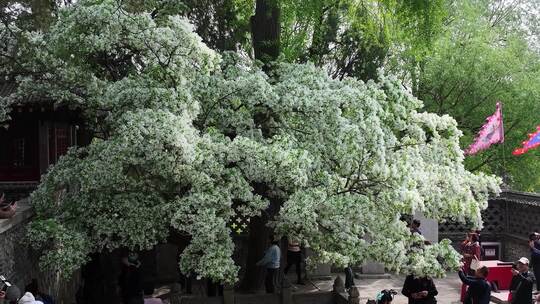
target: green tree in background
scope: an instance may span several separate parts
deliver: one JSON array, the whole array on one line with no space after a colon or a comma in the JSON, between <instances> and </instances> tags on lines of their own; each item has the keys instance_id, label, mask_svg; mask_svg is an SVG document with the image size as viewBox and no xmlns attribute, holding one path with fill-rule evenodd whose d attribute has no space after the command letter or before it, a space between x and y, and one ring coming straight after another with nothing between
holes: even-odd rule
<instances>
[{"instance_id":1,"label":"green tree in background","mask_svg":"<svg viewBox=\"0 0 540 304\"><path fill-rule=\"evenodd\" d=\"M466 166L473 171L480 170L506 177L506 181L515 189L531 191L540 191L539 174L540 164L535 160L538 152L532 151L521 157L515 157L511 153L540 122L540 118L535 114L540 112L540 84L537 80L540 75L540 58L538 52L532 48L526 30L522 25L522 7L516 5L508 7L503 2L483 1L462 1L449 19L449 25L444 33L434 42L432 52L422 60L418 85L415 91L420 99L424 101L426 110L441 114L448 114L454 117L465 135L461 140L463 149L470 144L487 116L495 111L495 104L499 99L503 104L506 141L504 145L497 145L474 156L467 156ZM535 25L531 23L529 29L534 29Z\"/></svg>"}]
</instances>

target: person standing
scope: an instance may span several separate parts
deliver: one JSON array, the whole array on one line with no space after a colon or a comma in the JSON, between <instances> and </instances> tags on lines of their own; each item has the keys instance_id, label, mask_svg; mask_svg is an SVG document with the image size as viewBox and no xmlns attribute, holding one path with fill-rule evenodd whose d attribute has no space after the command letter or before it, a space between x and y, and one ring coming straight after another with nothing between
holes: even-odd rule
<instances>
[{"instance_id":1,"label":"person standing","mask_svg":"<svg viewBox=\"0 0 540 304\"><path fill-rule=\"evenodd\" d=\"M302 274L301 266L302 260L301 250L300 246L300 242L293 239L289 239L287 253L287 265L284 270L284 273L287 274L291 266L295 265L296 272L297 278L297 284L304 285L301 274Z\"/></svg>"},{"instance_id":2,"label":"person standing","mask_svg":"<svg viewBox=\"0 0 540 304\"><path fill-rule=\"evenodd\" d=\"M475 259L479 259L481 252L477 234L470 232L466 234L465 240L460 244L460 250L463 257L462 261L463 263L463 270L466 275L473 276L475 275L475 270L471 268L472 261ZM466 286L467 285L463 284L461 290L461 301L463 302L465 298L466 290Z\"/></svg>"},{"instance_id":3,"label":"person standing","mask_svg":"<svg viewBox=\"0 0 540 304\"><path fill-rule=\"evenodd\" d=\"M516 263L517 269L512 268L513 278L513 285L510 291L512 297L511 304L533 304L532 297L533 297L532 293L534 282L534 278L533 274L529 270L529 261L526 257L521 257Z\"/></svg>"},{"instance_id":4,"label":"person standing","mask_svg":"<svg viewBox=\"0 0 540 304\"><path fill-rule=\"evenodd\" d=\"M262 259L255 264L258 266L262 266L266 268L265 283L265 288L267 293L274 293L276 288L277 282L277 277L280 266L281 251L278 245L278 241L274 240L273 236L269 236L270 243L270 247L266 250L264 255Z\"/></svg>"},{"instance_id":5,"label":"person standing","mask_svg":"<svg viewBox=\"0 0 540 304\"><path fill-rule=\"evenodd\" d=\"M484 266L476 269L474 277L467 276L465 273L463 267L458 273L459 277L463 284L468 285L469 287L465 295L463 302L465 304L489 304L491 299L491 288L489 284L486 279L489 272L488 267Z\"/></svg>"},{"instance_id":6,"label":"person standing","mask_svg":"<svg viewBox=\"0 0 540 304\"><path fill-rule=\"evenodd\" d=\"M422 233L419 228L420 228L421 223L420 220L416 219L414 219L411 224L410 226L410 230L412 234L417 233L421 235L422 235Z\"/></svg>"},{"instance_id":7,"label":"person standing","mask_svg":"<svg viewBox=\"0 0 540 304\"><path fill-rule=\"evenodd\" d=\"M480 260L481 252L480 245L478 239L478 235L475 233L468 233L465 240L461 245L461 252L463 256L464 270L467 275L475 275L475 270L471 268L472 261L475 259Z\"/></svg>"},{"instance_id":8,"label":"person standing","mask_svg":"<svg viewBox=\"0 0 540 304\"><path fill-rule=\"evenodd\" d=\"M119 278L119 282L123 304L144 304L143 294L143 290L141 278L140 269L139 269L141 264L138 259L138 255L135 253L128 253L130 254L122 259L122 268L121 273Z\"/></svg>"},{"instance_id":9,"label":"person standing","mask_svg":"<svg viewBox=\"0 0 540 304\"><path fill-rule=\"evenodd\" d=\"M348 266L344 268L345 278L345 290L348 291L353 285L354 287L354 276L352 268L349 266Z\"/></svg>"},{"instance_id":10,"label":"person standing","mask_svg":"<svg viewBox=\"0 0 540 304\"><path fill-rule=\"evenodd\" d=\"M438 292L432 279L426 276L421 277L415 276L411 274L407 276L402 290L402 294L408 298L408 304L433 304L437 303L435 296L437 296Z\"/></svg>"},{"instance_id":11,"label":"person standing","mask_svg":"<svg viewBox=\"0 0 540 304\"><path fill-rule=\"evenodd\" d=\"M533 273L535 278L540 278L540 245L539 234L536 232L529 234L529 245L531 254L530 265L533 269ZM540 280L537 279L536 283L537 289L537 291L540 291Z\"/></svg>"}]
</instances>

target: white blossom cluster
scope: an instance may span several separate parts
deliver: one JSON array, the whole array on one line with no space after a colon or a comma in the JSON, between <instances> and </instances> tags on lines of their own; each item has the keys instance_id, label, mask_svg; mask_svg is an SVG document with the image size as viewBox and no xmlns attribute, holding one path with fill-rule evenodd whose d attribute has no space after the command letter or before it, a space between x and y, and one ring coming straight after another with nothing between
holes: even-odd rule
<instances>
[{"instance_id":1,"label":"white blossom cluster","mask_svg":"<svg viewBox=\"0 0 540 304\"><path fill-rule=\"evenodd\" d=\"M400 216L420 211L435 219L469 220L481 226L480 211L486 207L488 196L499 192L499 178L467 172L463 166L463 154L459 146L460 133L452 117L416 112L423 105L394 78L381 75L379 80L366 83L355 79L336 80L312 65L278 64L269 77L250 60L232 53L218 54L206 47L185 20L175 16L154 20L150 14L130 12L113 0L80 0L74 5L60 10L58 21L45 33L25 32L27 46L20 54L26 69L34 72L18 78L19 91L4 102L21 102L23 96L40 96L83 113L87 127L97 135L88 146L72 148L44 177L32 197L38 215L29 234L39 247L46 249L43 261L48 267L60 267L67 273L81 266L92 252L117 248L148 249L167 238L172 229L190 238L190 244L181 255L181 270L231 284L237 280L238 267L231 258L234 248L229 223L238 214L249 217L259 216L273 200L282 202L279 213L270 224L277 234L297 237L319 255L313 260L348 265L371 260L382 262L391 270L441 276L447 268L456 268L459 256L446 240L426 247L421 236L411 234Z\"/></svg>"}]
</instances>

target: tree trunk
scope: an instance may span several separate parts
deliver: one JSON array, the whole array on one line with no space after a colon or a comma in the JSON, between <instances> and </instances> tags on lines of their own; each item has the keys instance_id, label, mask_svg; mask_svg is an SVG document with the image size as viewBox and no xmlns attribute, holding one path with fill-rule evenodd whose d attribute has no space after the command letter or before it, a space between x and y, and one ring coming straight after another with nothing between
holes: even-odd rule
<instances>
[{"instance_id":1,"label":"tree trunk","mask_svg":"<svg viewBox=\"0 0 540 304\"><path fill-rule=\"evenodd\" d=\"M280 53L280 15L279 0L257 0L256 3L255 15L251 17L251 26L254 52L255 58L263 62L265 71L268 72L270 68L270 63L276 60Z\"/></svg>"},{"instance_id":2,"label":"tree trunk","mask_svg":"<svg viewBox=\"0 0 540 304\"><path fill-rule=\"evenodd\" d=\"M240 288L245 291L255 291L261 289L263 284L265 271L264 267L256 266L256 262L262 258L266 249L270 245L269 238L274 232L267 226L268 221L273 219L278 213L282 202L271 198L269 207L259 216L251 219L249 227L248 249L246 265L246 271L241 283ZM257 184L253 186L256 193L263 196L268 197L268 186L261 184Z\"/></svg>"},{"instance_id":3,"label":"tree trunk","mask_svg":"<svg viewBox=\"0 0 540 304\"><path fill-rule=\"evenodd\" d=\"M55 6L55 2L50 0L31 0L31 8L36 30L47 31L53 19L53 11Z\"/></svg>"},{"instance_id":4,"label":"tree trunk","mask_svg":"<svg viewBox=\"0 0 540 304\"><path fill-rule=\"evenodd\" d=\"M255 58L263 62L263 70L268 73L271 68L271 63L279 57L280 51L280 15L279 0L256 0L255 15L251 17L251 26L253 45ZM255 265L257 261L261 259L269 243L268 239L272 232L267 226L268 221L273 219L278 212L281 202L274 199L270 199L270 205L261 215L252 219L249 226L248 250L245 275L241 283L241 289L247 291L252 291L260 289L263 285L265 269ZM268 188L266 185L258 184L254 186L254 191L263 196L268 197ZM255 120L263 124L263 115Z\"/></svg>"}]
</instances>

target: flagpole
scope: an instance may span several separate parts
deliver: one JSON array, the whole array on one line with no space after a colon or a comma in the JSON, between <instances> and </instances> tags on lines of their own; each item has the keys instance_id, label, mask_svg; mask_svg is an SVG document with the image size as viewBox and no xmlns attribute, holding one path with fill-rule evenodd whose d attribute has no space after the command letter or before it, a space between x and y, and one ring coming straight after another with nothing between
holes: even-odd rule
<instances>
[{"instance_id":1,"label":"flagpole","mask_svg":"<svg viewBox=\"0 0 540 304\"><path fill-rule=\"evenodd\" d=\"M506 162L505 143L506 139L504 126L504 122L503 105L502 101L500 101L501 121L503 140L502 144L503 162L503 183L506 183L507 176L506 167Z\"/></svg>"}]
</instances>

